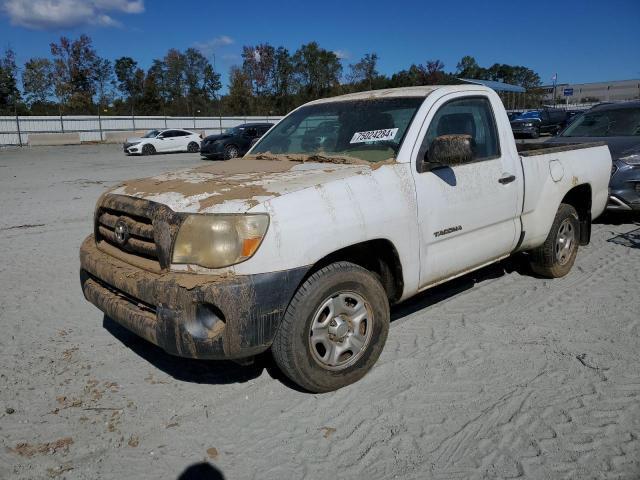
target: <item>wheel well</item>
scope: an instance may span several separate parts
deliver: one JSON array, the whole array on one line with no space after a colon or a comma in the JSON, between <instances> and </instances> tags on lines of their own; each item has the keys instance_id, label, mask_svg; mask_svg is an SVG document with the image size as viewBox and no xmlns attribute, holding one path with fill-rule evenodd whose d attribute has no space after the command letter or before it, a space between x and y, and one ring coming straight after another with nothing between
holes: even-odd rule
<instances>
[{"instance_id":1,"label":"wheel well","mask_svg":"<svg viewBox=\"0 0 640 480\"><path fill-rule=\"evenodd\" d=\"M314 273L328 265L340 261L347 261L360 266L376 274L384 287L389 300L392 304L401 298L404 286L402 267L397 251L392 243L385 239L376 239L352 245L329 254L314 264L301 283Z\"/></svg>"},{"instance_id":2,"label":"wheel well","mask_svg":"<svg viewBox=\"0 0 640 480\"><path fill-rule=\"evenodd\" d=\"M576 209L580 223L580 244L585 245L589 243L591 230L591 217L592 195L591 185L587 184L582 184L571 189L562 200L562 203L568 204L572 206Z\"/></svg>"}]
</instances>

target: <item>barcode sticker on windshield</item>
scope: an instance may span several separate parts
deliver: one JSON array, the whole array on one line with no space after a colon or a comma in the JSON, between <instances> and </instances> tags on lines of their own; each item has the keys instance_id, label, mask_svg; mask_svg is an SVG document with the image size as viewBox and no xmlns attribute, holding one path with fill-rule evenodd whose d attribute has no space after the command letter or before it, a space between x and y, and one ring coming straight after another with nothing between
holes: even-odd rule
<instances>
[{"instance_id":1,"label":"barcode sticker on windshield","mask_svg":"<svg viewBox=\"0 0 640 480\"><path fill-rule=\"evenodd\" d=\"M394 128L392 129L384 129L368 131L360 132L356 132L353 136L350 142L351 144L358 143L377 141L393 140L398 132L398 128Z\"/></svg>"}]
</instances>

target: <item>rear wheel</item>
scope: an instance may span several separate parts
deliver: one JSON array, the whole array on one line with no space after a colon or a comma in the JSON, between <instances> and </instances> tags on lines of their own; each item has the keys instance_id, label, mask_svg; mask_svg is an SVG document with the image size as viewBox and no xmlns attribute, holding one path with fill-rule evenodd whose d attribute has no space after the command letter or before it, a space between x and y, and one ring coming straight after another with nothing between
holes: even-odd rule
<instances>
[{"instance_id":1,"label":"rear wheel","mask_svg":"<svg viewBox=\"0 0 640 480\"><path fill-rule=\"evenodd\" d=\"M190 142L187 147L187 151L190 153L197 153L199 150L199 145L195 142Z\"/></svg>"},{"instance_id":2,"label":"rear wheel","mask_svg":"<svg viewBox=\"0 0 640 480\"><path fill-rule=\"evenodd\" d=\"M272 346L272 353L278 366L288 378L308 391L325 392L339 389L360 379L369 371L377 360L386 342L390 320L389 305L385 291L376 276L368 270L348 262L336 262L316 272L299 288L286 311Z\"/></svg>"},{"instance_id":3,"label":"rear wheel","mask_svg":"<svg viewBox=\"0 0 640 480\"><path fill-rule=\"evenodd\" d=\"M531 252L531 267L537 274L551 278L557 278L562 277L569 273L575 261L577 254L580 235L580 227L578 215L574 207L567 204L561 204L559 208L545 243Z\"/></svg>"},{"instance_id":4,"label":"rear wheel","mask_svg":"<svg viewBox=\"0 0 640 480\"><path fill-rule=\"evenodd\" d=\"M141 151L143 155L152 155L156 153L156 150L154 146L150 144L146 144L142 147L142 151Z\"/></svg>"},{"instance_id":5,"label":"rear wheel","mask_svg":"<svg viewBox=\"0 0 640 480\"><path fill-rule=\"evenodd\" d=\"M224 157L225 159L229 159L234 158L239 156L239 152L238 148L234 145L227 145L224 150Z\"/></svg>"}]
</instances>

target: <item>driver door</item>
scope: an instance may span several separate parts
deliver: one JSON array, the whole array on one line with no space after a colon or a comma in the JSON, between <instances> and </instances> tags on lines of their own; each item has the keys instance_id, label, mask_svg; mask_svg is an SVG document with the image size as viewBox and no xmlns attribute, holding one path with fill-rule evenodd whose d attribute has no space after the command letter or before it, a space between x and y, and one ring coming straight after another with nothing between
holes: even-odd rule
<instances>
[{"instance_id":1,"label":"driver door","mask_svg":"<svg viewBox=\"0 0 640 480\"><path fill-rule=\"evenodd\" d=\"M420 173L418 168L413 169L418 200L418 219L421 237L420 248L420 287L424 288L478 267L509 254L516 245L520 226L516 224L518 216L519 193L522 188L522 180L516 160L510 153L507 146L501 144L490 98L482 94L472 97L467 92L444 97L433 106L422 129L420 147L414 150L414 166L423 160L435 138L444 135L471 135L474 154L463 163L435 168Z\"/></svg>"}]
</instances>

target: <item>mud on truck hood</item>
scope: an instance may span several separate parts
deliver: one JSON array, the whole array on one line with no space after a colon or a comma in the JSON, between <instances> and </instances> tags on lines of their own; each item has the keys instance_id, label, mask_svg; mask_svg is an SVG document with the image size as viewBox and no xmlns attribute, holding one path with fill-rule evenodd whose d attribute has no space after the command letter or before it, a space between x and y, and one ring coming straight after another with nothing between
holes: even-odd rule
<instances>
[{"instance_id":1,"label":"mud on truck hood","mask_svg":"<svg viewBox=\"0 0 640 480\"><path fill-rule=\"evenodd\" d=\"M110 193L130 196L164 204L176 212L195 213L243 213L263 202L288 193L369 171L371 167L364 165L302 162L283 160L258 160L238 158L192 169L162 174L158 176L127 181L113 189Z\"/></svg>"}]
</instances>

